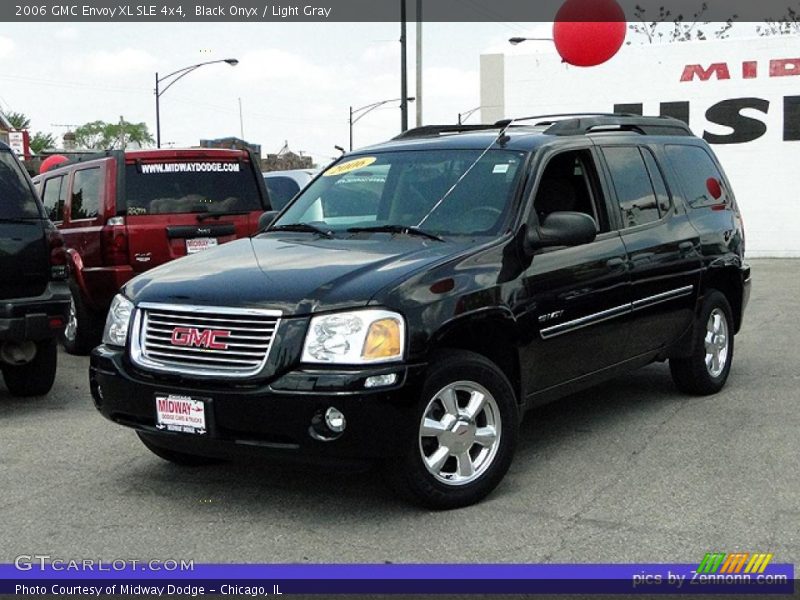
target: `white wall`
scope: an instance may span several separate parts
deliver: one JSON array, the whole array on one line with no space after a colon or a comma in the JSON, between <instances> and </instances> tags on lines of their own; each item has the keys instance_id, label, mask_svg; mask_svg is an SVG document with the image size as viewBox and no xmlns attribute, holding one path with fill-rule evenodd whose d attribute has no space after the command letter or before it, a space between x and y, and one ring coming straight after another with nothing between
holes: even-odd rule
<instances>
[{"instance_id":1,"label":"white wall","mask_svg":"<svg viewBox=\"0 0 800 600\"><path fill-rule=\"evenodd\" d=\"M796 36L783 37L626 46L608 63L594 68L579 68L563 64L550 44L531 44L531 50L539 53L526 55L486 55L481 57L481 97L492 100L493 106L486 103L482 112L482 122L492 122L501 118L540 114L584 111L611 112L616 104L642 103L644 114L659 114L660 103L689 101L690 127L701 137L705 132L722 136L734 133L733 128L710 122L706 117L706 110L722 101L741 98L758 98L769 102L767 114L747 107L739 114L764 122L767 131L760 138L743 143L712 144L731 181L744 216L748 256L800 256L800 141L784 141L784 97L796 97L800 103L800 39ZM707 81L680 81L686 65L698 64L707 69L712 63L727 63L731 79L721 81L714 75ZM770 62L779 59L796 59L783 63L782 76L770 76ZM752 78L743 78L744 61L757 62L757 75ZM789 121L794 133L800 129L799 109ZM752 77L753 66L747 68ZM502 92L495 88L504 85Z\"/></svg>"}]
</instances>

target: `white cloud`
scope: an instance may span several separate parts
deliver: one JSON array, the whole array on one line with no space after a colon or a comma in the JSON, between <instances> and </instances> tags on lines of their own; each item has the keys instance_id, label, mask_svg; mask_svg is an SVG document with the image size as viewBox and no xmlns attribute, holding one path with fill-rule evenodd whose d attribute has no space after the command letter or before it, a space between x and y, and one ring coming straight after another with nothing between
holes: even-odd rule
<instances>
[{"instance_id":1,"label":"white cloud","mask_svg":"<svg viewBox=\"0 0 800 600\"><path fill-rule=\"evenodd\" d=\"M118 76L140 72L154 72L157 63L156 58L147 51L129 48L116 51L100 50L92 53L81 55L63 63L65 68L75 71L79 71L95 75L108 76L106 75Z\"/></svg>"},{"instance_id":2,"label":"white cloud","mask_svg":"<svg viewBox=\"0 0 800 600\"><path fill-rule=\"evenodd\" d=\"M15 44L12 39L0 36L0 59L6 58L10 56L14 51Z\"/></svg>"},{"instance_id":3,"label":"white cloud","mask_svg":"<svg viewBox=\"0 0 800 600\"><path fill-rule=\"evenodd\" d=\"M304 81L318 89L330 86L334 80L335 68L324 68L299 55L288 51L272 48L267 48L246 53L241 59L239 64L235 69L234 78L241 83L265 82L270 81L292 82L301 85Z\"/></svg>"},{"instance_id":4,"label":"white cloud","mask_svg":"<svg viewBox=\"0 0 800 600\"><path fill-rule=\"evenodd\" d=\"M54 38L64 41L76 41L80 38L78 30L73 27L65 27L58 30L54 33Z\"/></svg>"}]
</instances>

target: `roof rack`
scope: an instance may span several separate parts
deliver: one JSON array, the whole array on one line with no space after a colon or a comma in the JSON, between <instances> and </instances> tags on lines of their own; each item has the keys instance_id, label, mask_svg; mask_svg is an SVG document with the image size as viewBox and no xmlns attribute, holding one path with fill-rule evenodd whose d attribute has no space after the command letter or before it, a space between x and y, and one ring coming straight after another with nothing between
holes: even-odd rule
<instances>
[{"instance_id":1,"label":"roof rack","mask_svg":"<svg viewBox=\"0 0 800 600\"><path fill-rule=\"evenodd\" d=\"M624 113L599 113L581 115L576 118L559 118L563 117L570 117L574 115L543 115L539 117L530 117L523 120L544 119L536 125L550 125L544 131L547 135L570 136L612 131L634 132L643 135L666 135L689 136L694 135L686 123L675 118L663 116L643 116Z\"/></svg>"},{"instance_id":2,"label":"roof rack","mask_svg":"<svg viewBox=\"0 0 800 600\"><path fill-rule=\"evenodd\" d=\"M632 132L644 135L666 135L689 136L694 135L687 124L675 118L664 116L642 116L629 113L556 113L501 120L491 124L475 124L429 125L410 129L392 139L397 140L411 139L438 135L482 131L514 127L524 121L536 121L533 126L546 127L542 133L561 136L573 136L604 132Z\"/></svg>"},{"instance_id":3,"label":"roof rack","mask_svg":"<svg viewBox=\"0 0 800 600\"><path fill-rule=\"evenodd\" d=\"M458 133L496 129L502 127L502 125L494 124L453 124L451 125L429 125L413 128L406 131L393 138L395 140L409 139L452 133Z\"/></svg>"}]
</instances>

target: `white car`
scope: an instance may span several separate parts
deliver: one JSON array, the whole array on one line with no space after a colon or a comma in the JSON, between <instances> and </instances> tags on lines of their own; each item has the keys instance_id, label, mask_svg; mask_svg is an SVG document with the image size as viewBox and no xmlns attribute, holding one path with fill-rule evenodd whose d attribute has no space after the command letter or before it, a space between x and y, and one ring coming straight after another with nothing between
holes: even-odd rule
<instances>
[{"instance_id":1,"label":"white car","mask_svg":"<svg viewBox=\"0 0 800 600\"><path fill-rule=\"evenodd\" d=\"M282 210L294 196L310 182L316 175L318 171L314 169L298 169L294 170L274 171L263 173L263 174L268 191L272 210Z\"/></svg>"}]
</instances>

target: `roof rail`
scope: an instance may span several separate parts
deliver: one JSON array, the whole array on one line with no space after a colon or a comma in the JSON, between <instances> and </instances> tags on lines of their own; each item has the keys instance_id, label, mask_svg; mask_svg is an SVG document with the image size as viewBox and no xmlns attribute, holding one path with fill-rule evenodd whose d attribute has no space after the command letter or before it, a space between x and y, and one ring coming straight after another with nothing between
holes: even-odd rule
<instances>
[{"instance_id":1,"label":"roof rail","mask_svg":"<svg viewBox=\"0 0 800 600\"><path fill-rule=\"evenodd\" d=\"M544 133L552 135L564 136L583 135L608 131L621 131L634 132L643 135L665 135L688 136L694 135L686 123L671 117L630 115L626 114L616 114L612 115L591 116L550 122Z\"/></svg>"},{"instance_id":2,"label":"roof rail","mask_svg":"<svg viewBox=\"0 0 800 600\"><path fill-rule=\"evenodd\" d=\"M553 123L555 119L561 119L573 117L604 117L627 116L636 116L625 113L612 113L590 112L582 112L578 113L560 113L536 115L511 119L512 123L535 120L542 120L541 123L537 123L536 125ZM495 122L496 126L501 126L507 123L508 119Z\"/></svg>"},{"instance_id":3,"label":"roof rail","mask_svg":"<svg viewBox=\"0 0 800 600\"><path fill-rule=\"evenodd\" d=\"M453 124L451 125L428 125L410 129L400 134L392 139L397 140L410 139L452 133L458 133L496 129L502 127L502 125L494 124Z\"/></svg>"}]
</instances>

